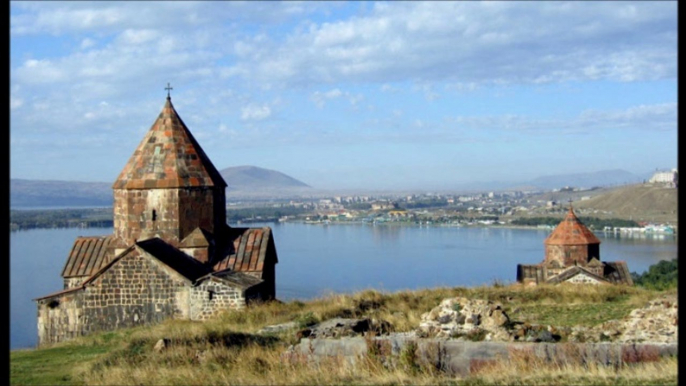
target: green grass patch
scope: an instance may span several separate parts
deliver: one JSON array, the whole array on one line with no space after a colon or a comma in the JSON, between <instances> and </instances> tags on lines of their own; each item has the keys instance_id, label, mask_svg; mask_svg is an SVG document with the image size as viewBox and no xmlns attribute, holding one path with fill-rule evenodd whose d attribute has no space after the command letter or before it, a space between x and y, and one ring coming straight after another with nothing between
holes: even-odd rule
<instances>
[{"instance_id":1,"label":"green grass patch","mask_svg":"<svg viewBox=\"0 0 686 386\"><path fill-rule=\"evenodd\" d=\"M569 327L576 326L583 326L590 327L615 319L621 319L627 316L637 306L628 302L609 302L605 303L585 304L561 304L563 305L534 303L532 304L525 304L515 308L516 311L507 315L513 320L537 324Z\"/></svg>"},{"instance_id":2,"label":"green grass patch","mask_svg":"<svg viewBox=\"0 0 686 386\"><path fill-rule=\"evenodd\" d=\"M10 385L74 385L77 381L72 378L75 366L82 365L108 353L113 347L108 345L98 346L81 346L72 345L66 346L32 350L26 350L10 351Z\"/></svg>"}]
</instances>

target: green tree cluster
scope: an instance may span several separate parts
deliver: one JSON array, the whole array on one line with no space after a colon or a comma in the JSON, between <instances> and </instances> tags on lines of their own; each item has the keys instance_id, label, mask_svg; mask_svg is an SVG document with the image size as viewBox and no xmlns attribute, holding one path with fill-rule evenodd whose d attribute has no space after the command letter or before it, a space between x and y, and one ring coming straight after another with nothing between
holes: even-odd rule
<instances>
[{"instance_id":1,"label":"green tree cluster","mask_svg":"<svg viewBox=\"0 0 686 386\"><path fill-rule=\"evenodd\" d=\"M265 220L276 220L283 216L294 216L304 214L310 212L306 209L299 207L283 206L285 207L258 207L234 209L227 209L227 221L232 222L248 220L259 218Z\"/></svg>"},{"instance_id":2,"label":"green tree cluster","mask_svg":"<svg viewBox=\"0 0 686 386\"><path fill-rule=\"evenodd\" d=\"M601 219L594 217L579 217L579 220L588 227L592 229L602 229L607 226L612 227L639 227L638 223L632 220L616 219L617 218L605 219ZM554 226L558 225L561 219L556 217L532 217L528 218L520 218L512 220L513 225L531 226L544 225Z\"/></svg>"},{"instance_id":3,"label":"green tree cluster","mask_svg":"<svg viewBox=\"0 0 686 386\"><path fill-rule=\"evenodd\" d=\"M635 285L641 286L650 289L659 290L663 290L675 288L678 286L678 263L677 258L670 260L663 260L656 264L650 266L648 270L642 274L638 274L634 272L631 273Z\"/></svg>"},{"instance_id":4,"label":"green tree cluster","mask_svg":"<svg viewBox=\"0 0 686 386\"><path fill-rule=\"evenodd\" d=\"M85 209L25 210L10 210L10 230L19 230L41 228L57 228L80 227L113 227L112 212L112 208L83 208Z\"/></svg>"},{"instance_id":5,"label":"green tree cluster","mask_svg":"<svg viewBox=\"0 0 686 386\"><path fill-rule=\"evenodd\" d=\"M448 201L445 199L432 198L430 199L423 199L405 203L404 206L407 209L417 209L432 208L443 207L448 206Z\"/></svg>"}]
</instances>

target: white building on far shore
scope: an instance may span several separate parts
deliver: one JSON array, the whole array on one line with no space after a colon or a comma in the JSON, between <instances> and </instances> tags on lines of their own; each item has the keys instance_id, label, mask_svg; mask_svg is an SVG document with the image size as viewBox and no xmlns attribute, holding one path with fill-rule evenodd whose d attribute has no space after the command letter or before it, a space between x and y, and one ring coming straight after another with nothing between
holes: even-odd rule
<instances>
[{"instance_id":1,"label":"white building on far shore","mask_svg":"<svg viewBox=\"0 0 686 386\"><path fill-rule=\"evenodd\" d=\"M651 183L660 183L667 184L674 187L678 186L678 172L676 168L669 171L656 171L653 175L648 182Z\"/></svg>"}]
</instances>

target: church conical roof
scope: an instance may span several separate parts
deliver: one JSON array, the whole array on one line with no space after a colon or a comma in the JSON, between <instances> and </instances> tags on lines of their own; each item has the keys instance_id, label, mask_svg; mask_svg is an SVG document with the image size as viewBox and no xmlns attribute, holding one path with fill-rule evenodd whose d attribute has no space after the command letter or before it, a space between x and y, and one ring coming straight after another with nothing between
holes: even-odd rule
<instances>
[{"instance_id":1,"label":"church conical roof","mask_svg":"<svg viewBox=\"0 0 686 386\"><path fill-rule=\"evenodd\" d=\"M600 244L600 240L576 217L571 206L566 216L558 225L555 229L544 242L544 244L551 245L573 245L596 244Z\"/></svg>"},{"instance_id":2,"label":"church conical roof","mask_svg":"<svg viewBox=\"0 0 686 386\"><path fill-rule=\"evenodd\" d=\"M226 183L181 119L171 103L169 95L160 114L133 154L113 185L112 189L139 189L193 187L227 187Z\"/></svg>"}]
</instances>

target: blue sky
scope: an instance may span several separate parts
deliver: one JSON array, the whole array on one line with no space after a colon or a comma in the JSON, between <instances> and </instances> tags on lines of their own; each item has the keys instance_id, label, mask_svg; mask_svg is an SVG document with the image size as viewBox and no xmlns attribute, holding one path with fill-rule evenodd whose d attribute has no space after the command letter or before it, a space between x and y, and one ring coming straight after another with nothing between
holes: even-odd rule
<instances>
[{"instance_id":1,"label":"blue sky","mask_svg":"<svg viewBox=\"0 0 686 386\"><path fill-rule=\"evenodd\" d=\"M638 173L677 167L677 1L539 2L489 1L315 2L204 2L200 1L106 2L15 1L10 6L10 177L16 178L113 182L161 110L169 81L174 106L218 169L246 164L278 170L320 189L448 189L486 181L526 181L540 176L617 169Z\"/></svg>"}]
</instances>

